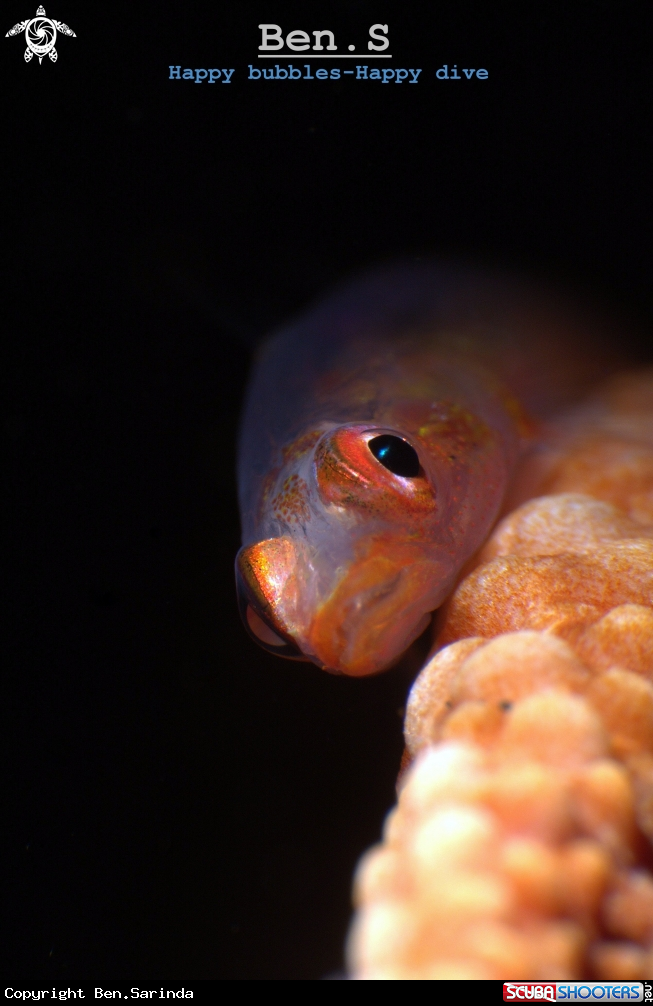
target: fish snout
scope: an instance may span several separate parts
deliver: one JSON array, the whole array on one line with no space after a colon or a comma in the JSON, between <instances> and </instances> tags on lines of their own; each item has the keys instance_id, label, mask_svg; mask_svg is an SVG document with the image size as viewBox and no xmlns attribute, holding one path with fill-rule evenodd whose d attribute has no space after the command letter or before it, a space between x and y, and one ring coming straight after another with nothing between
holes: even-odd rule
<instances>
[{"instance_id":1,"label":"fish snout","mask_svg":"<svg viewBox=\"0 0 653 1006\"><path fill-rule=\"evenodd\" d=\"M297 607L298 593L297 558L294 544L290 537L283 536L269 539L241 548L236 558L236 582L240 614L246 629L261 647L279 656L297 660L310 660L302 652L293 637L294 621L293 616Z\"/></svg>"},{"instance_id":2,"label":"fish snout","mask_svg":"<svg viewBox=\"0 0 653 1006\"><path fill-rule=\"evenodd\" d=\"M297 660L312 661L326 671L351 676L369 676L391 667L428 625L433 611L442 601L450 587L451 570L441 556L424 554L423 542L409 543L383 537L370 541L342 567L329 589L316 596L316 572L302 553L301 546L288 535L264 540L241 549L236 559L236 575L241 617L249 633L261 647L277 655Z\"/></svg>"}]
</instances>

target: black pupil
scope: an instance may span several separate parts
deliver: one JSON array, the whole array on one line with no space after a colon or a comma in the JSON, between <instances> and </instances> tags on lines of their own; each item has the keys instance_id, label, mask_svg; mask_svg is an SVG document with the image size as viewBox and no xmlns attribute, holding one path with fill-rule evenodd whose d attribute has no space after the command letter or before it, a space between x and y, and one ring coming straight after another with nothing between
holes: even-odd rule
<instances>
[{"instance_id":1,"label":"black pupil","mask_svg":"<svg viewBox=\"0 0 653 1006\"><path fill-rule=\"evenodd\" d=\"M377 460L392 473L399 476L413 478L418 476L420 468L418 455L411 445L399 437L388 434L384 434L371 439L368 443L369 448Z\"/></svg>"}]
</instances>

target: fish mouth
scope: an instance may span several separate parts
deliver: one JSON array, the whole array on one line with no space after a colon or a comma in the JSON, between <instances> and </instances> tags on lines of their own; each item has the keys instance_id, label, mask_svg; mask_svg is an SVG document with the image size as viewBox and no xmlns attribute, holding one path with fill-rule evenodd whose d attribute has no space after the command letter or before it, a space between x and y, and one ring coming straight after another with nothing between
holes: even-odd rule
<instances>
[{"instance_id":1,"label":"fish mouth","mask_svg":"<svg viewBox=\"0 0 653 1006\"><path fill-rule=\"evenodd\" d=\"M367 542L364 548L345 568L328 596L321 600L311 612L303 610L307 584L302 574L302 563L291 537L283 536L265 540L241 549L236 559L236 579L241 617L248 632L264 650L286 658L313 663L328 672L358 677L375 674L392 667L426 628L434 610L441 602L446 590L443 564L432 558L425 558L420 544L375 539Z\"/></svg>"},{"instance_id":2,"label":"fish mouth","mask_svg":"<svg viewBox=\"0 0 653 1006\"><path fill-rule=\"evenodd\" d=\"M395 664L415 639L425 630L442 598L442 567L435 561L417 557L412 549L398 549L393 553L373 552L353 562L331 594L316 610L308 634L308 643L318 662L336 672L358 677L379 673Z\"/></svg>"},{"instance_id":3,"label":"fish mouth","mask_svg":"<svg viewBox=\"0 0 653 1006\"><path fill-rule=\"evenodd\" d=\"M301 650L290 634L282 616L277 613L275 603L282 598L288 585L287 581L293 576L294 550L289 539L280 538L267 540L241 549L237 555L235 567L238 604L241 619L248 633L260 647L278 656L293 660L306 662L311 660Z\"/></svg>"}]
</instances>

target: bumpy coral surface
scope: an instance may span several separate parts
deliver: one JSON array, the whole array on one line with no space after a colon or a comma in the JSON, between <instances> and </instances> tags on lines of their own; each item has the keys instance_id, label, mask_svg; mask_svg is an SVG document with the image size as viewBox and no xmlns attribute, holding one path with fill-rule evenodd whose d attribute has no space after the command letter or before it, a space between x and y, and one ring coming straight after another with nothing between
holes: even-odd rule
<instances>
[{"instance_id":1,"label":"bumpy coral surface","mask_svg":"<svg viewBox=\"0 0 653 1006\"><path fill-rule=\"evenodd\" d=\"M441 613L434 653L411 689L405 724L406 748L398 805L388 817L382 843L367 853L358 868L355 889L356 913L348 944L351 974L361 979L643 979L653 967L653 529L653 374L623 375L550 432L548 444L526 461L516 493L536 495L504 517Z\"/></svg>"}]
</instances>

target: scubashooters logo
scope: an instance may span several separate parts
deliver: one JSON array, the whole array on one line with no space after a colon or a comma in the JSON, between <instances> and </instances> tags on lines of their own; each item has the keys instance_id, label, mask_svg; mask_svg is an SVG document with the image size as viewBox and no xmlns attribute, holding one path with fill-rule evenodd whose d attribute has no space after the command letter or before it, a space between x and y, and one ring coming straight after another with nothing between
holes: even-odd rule
<instances>
[{"instance_id":1,"label":"scubashooters logo","mask_svg":"<svg viewBox=\"0 0 653 1006\"><path fill-rule=\"evenodd\" d=\"M58 31L65 35L76 37L75 33L65 24L45 16L45 9L39 5L35 17L16 24L7 32L5 37L15 36L24 31L27 45L24 55L25 62L31 61L34 55L38 56L40 64L44 55L48 55L52 62L56 62L58 55L55 45Z\"/></svg>"}]
</instances>

